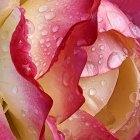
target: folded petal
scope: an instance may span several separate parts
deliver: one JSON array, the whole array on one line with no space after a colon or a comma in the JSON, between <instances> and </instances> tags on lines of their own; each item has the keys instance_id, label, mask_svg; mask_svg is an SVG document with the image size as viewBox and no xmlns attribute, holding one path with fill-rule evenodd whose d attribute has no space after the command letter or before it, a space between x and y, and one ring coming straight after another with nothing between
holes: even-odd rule
<instances>
[{"instance_id":1,"label":"folded petal","mask_svg":"<svg viewBox=\"0 0 140 140\"><path fill-rule=\"evenodd\" d=\"M51 64L52 60L53 59L57 49L60 45L65 36L71 27L77 23L86 20L90 18L90 16L91 8L93 4L93 0L79 0L81 1L73 0L52 0L54 1L37 0L35 1L29 0L22 6L25 8L26 12L26 18L30 20L29 27L30 33L28 37L30 41L31 48L30 53L31 58L32 57L33 61L37 67L37 73L36 78L40 77L42 75L47 71ZM96 0L96 4L98 1L100 0ZM21 63L23 63L22 60ZM20 50L23 51L25 50Z\"/></svg>"},{"instance_id":2,"label":"folded petal","mask_svg":"<svg viewBox=\"0 0 140 140\"><path fill-rule=\"evenodd\" d=\"M87 112L93 116L94 116L107 104L113 93L113 91L116 85L119 73L119 71L120 70L116 69L100 75L91 77L84 77L80 78L80 84L83 90L83 94L85 98L85 102L83 106L82 105L82 109L86 110L86 112Z\"/></svg>"},{"instance_id":3,"label":"folded petal","mask_svg":"<svg viewBox=\"0 0 140 140\"><path fill-rule=\"evenodd\" d=\"M139 125L137 120L134 116L134 120L132 116L136 113L136 106L135 102L136 100L135 98L137 94L135 93L139 92L139 84L138 86L139 81L138 74L136 70L136 67L132 60L133 59L127 58L124 62L120 68L120 73L117 82L116 86L112 95L108 103L107 104L95 117L99 120L111 131L121 140L122 139L123 140L127 139L128 140L133 140L130 138L134 137L139 130Z\"/></svg>"},{"instance_id":4,"label":"folded petal","mask_svg":"<svg viewBox=\"0 0 140 140\"><path fill-rule=\"evenodd\" d=\"M10 139L11 140L15 140L15 137L12 132L9 125L5 115L1 104L0 105L0 139L2 140L6 140Z\"/></svg>"},{"instance_id":5,"label":"folded petal","mask_svg":"<svg viewBox=\"0 0 140 140\"><path fill-rule=\"evenodd\" d=\"M116 30L120 32L126 36L127 36L139 39L140 37L140 21L139 19L140 15L138 11L139 11L140 4L139 0L134 1L132 0L102 0L102 2L99 8L98 16L99 30L101 32L106 31L112 29Z\"/></svg>"},{"instance_id":6,"label":"folded petal","mask_svg":"<svg viewBox=\"0 0 140 140\"><path fill-rule=\"evenodd\" d=\"M18 73L11 59L10 52L10 41L13 33L19 21L22 22L22 20L20 20L21 16L21 11L20 13L19 9L15 9L8 19L6 20L4 24L0 30L0 35L4 35L2 34L6 31L8 31L8 35L4 39L0 37L0 84L0 91L1 89L3 99L4 99L8 106L8 111L11 117L13 122L19 133L22 139L28 140L33 139L37 140L40 139L42 140L44 131L46 117L52 105L52 101L50 97L42 91L39 85L36 81L31 78L25 79ZM18 53L16 54L20 57Z\"/></svg>"},{"instance_id":7,"label":"folded petal","mask_svg":"<svg viewBox=\"0 0 140 140\"><path fill-rule=\"evenodd\" d=\"M103 140L117 140L103 125L93 117L84 111L80 110L79 110L74 114L67 120L61 124L60 125L59 127L62 132L64 133L67 140L94 140L98 139Z\"/></svg>"},{"instance_id":8,"label":"folded petal","mask_svg":"<svg viewBox=\"0 0 140 140\"><path fill-rule=\"evenodd\" d=\"M50 71L40 79L39 80L40 83L48 94L54 99L54 104L50 114L55 117L56 117L58 123L62 122L64 120L74 113L84 102L84 98L82 95L82 91L78 84L80 77L82 71L86 62L87 58L86 52L82 49L82 46L87 46L93 44L97 36L97 31L96 12L97 8L94 4L93 6L95 6L95 12L92 13L91 17L93 17L93 19L89 20L79 23L72 27L64 39L64 40L61 44L59 49L60 53L57 57L57 53L55 56L57 58L59 58L54 61L54 63L50 69Z\"/></svg>"},{"instance_id":9,"label":"folded petal","mask_svg":"<svg viewBox=\"0 0 140 140\"><path fill-rule=\"evenodd\" d=\"M85 48L86 52L87 52L88 56L87 62L84 69L82 73L82 77L92 76L104 73L116 68L118 68L123 62L126 58L127 56L131 56L135 51L136 46L137 46L133 39L128 38L116 32L110 31L102 33L98 33L98 37L96 41L93 45L90 46Z\"/></svg>"},{"instance_id":10,"label":"folded petal","mask_svg":"<svg viewBox=\"0 0 140 140\"><path fill-rule=\"evenodd\" d=\"M4 21L8 16L10 13L15 7L19 5L19 0L0 0L0 27L2 25Z\"/></svg>"},{"instance_id":11,"label":"folded petal","mask_svg":"<svg viewBox=\"0 0 140 140\"><path fill-rule=\"evenodd\" d=\"M51 137L48 138L48 137L45 139L52 140L50 139L59 140L65 140L65 138L62 132L60 132L57 128L57 124L56 126L55 119L52 117L48 116L47 121L46 119L47 124L51 131L53 136L53 138ZM48 136L48 131L46 131L46 136Z\"/></svg>"}]
</instances>

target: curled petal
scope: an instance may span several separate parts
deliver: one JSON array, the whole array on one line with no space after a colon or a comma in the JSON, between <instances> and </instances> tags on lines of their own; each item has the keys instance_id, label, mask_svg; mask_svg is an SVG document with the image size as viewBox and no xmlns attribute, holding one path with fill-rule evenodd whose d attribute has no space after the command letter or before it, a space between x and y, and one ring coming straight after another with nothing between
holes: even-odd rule
<instances>
[{"instance_id":1,"label":"curled petal","mask_svg":"<svg viewBox=\"0 0 140 140\"><path fill-rule=\"evenodd\" d=\"M19 0L0 0L0 27L2 25L4 21L15 7L19 5Z\"/></svg>"},{"instance_id":2,"label":"curled petal","mask_svg":"<svg viewBox=\"0 0 140 140\"><path fill-rule=\"evenodd\" d=\"M61 133L57 128L56 124L55 123L55 119L52 117L48 116L47 120L46 121L52 133L54 140L65 140L65 138L63 134L62 135L62 131ZM48 134L48 132L46 132L46 137ZM51 139L50 137L49 139Z\"/></svg>"},{"instance_id":3,"label":"curled petal","mask_svg":"<svg viewBox=\"0 0 140 140\"><path fill-rule=\"evenodd\" d=\"M29 0L22 6L25 8L26 12L26 18L30 20L29 27L30 33L28 37L30 41L31 48L30 53L31 58L32 57L33 61L37 67L37 73L36 78L38 78L41 76L48 70L52 63L52 60L55 59L54 57L57 49L60 45L65 37L70 28L74 25L79 22L84 21L90 18L91 8L93 4L94 0L79 0L81 1L73 0L55 0L51 1L37 0L35 1ZM99 0L94 1L98 4Z\"/></svg>"},{"instance_id":4,"label":"curled petal","mask_svg":"<svg viewBox=\"0 0 140 140\"><path fill-rule=\"evenodd\" d=\"M1 131L0 135L0 139L3 140L8 140L8 139L12 140L16 140L15 137L12 132L9 125L4 113L1 103L0 105L0 131Z\"/></svg>"},{"instance_id":5,"label":"curled petal","mask_svg":"<svg viewBox=\"0 0 140 140\"><path fill-rule=\"evenodd\" d=\"M89 77L84 77L80 78L80 84L83 90L83 94L85 98L85 102L83 106L82 105L82 109L87 110L85 111L89 113L93 116L94 116L107 104L113 93L113 91L116 85L119 73L119 70L117 69L110 71L106 73L97 76Z\"/></svg>"},{"instance_id":6,"label":"curled petal","mask_svg":"<svg viewBox=\"0 0 140 140\"><path fill-rule=\"evenodd\" d=\"M18 10L20 9L15 9L8 19L6 20L4 24L0 30L0 34L3 34L6 30L10 31L5 39L1 38L0 39L0 89L3 93L2 96L8 106L8 111L16 128L17 128L18 132L22 138L23 139L28 139L26 140L33 139L34 137L35 140L42 139L44 133L45 121L52 105L52 101L50 97L41 90L39 85L36 81L31 78L25 79L18 73L11 59L10 52L10 41L13 33L19 21L22 22L22 20L20 20L22 11ZM13 42L12 46L16 44L16 41L15 44Z\"/></svg>"},{"instance_id":7,"label":"curled petal","mask_svg":"<svg viewBox=\"0 0 140 140\"><path fill-rule=\"evenodd\" d=\"M103 0L99 8L98 16L99 30L101 32L106 31L112 29L116 30L120 32L126 36L135 38L139 39L140 37L140 23L139 16L140 16L139 12L137 12L139 9L140 4L139 0L136 0L135 2L132 0Z\"/></svg>"},{"instance_id":8,"label":"curled petal","mask_svg":"<svg viewBox=\"0 0 140 140\"><path fill-rule=\"evenodd\" d=\"M61 131L65 134L66 139L71 140L93 140L97 139L104 140L117 140L103 125L93 117L84 111L80 110L77 111L77 112L72 115L69 119L64 122L59 126Z\"/></svg>"},{"instance_id":9,"label":"curled petal","mask_svg":"<svg viewBox=\"0 0 140 140\"><path fill-rule=\"evenodd\" d=\"M119 33L111 31L107 31L109 32L99 33L96 42L92 45L90 46L85 48L86 52L87 52L88 56L87 62L84 69L82 73L82 77L92 76L104 73L110 71L110 70L118 68L128 56L131 56L135 50L136 46L137 46L133 39L125 37Z\"/></svg>"}]
</instances>

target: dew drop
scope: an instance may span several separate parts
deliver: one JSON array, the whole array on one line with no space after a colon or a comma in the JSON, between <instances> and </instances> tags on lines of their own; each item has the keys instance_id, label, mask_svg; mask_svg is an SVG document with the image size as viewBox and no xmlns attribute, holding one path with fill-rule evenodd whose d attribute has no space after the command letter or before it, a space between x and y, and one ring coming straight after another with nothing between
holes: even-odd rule
<instances>
[{"instance_id":1,"label":"dew drop","mask_svg":"<svg viewBox=\"0 0 140 140\"><path fill-rule=\"evenodd\" d=\"M104 80L102 80L101 83L102 86L105 86L106 85L106 81Z\"/></svg>"},{"instance_id":2,"label":"dew drop","mask_svg":"<svg viewBox=\"0 0 140 140\"><path fill-rule=\"evenodd\" d=\"M45 30L44 30L40 33L44 36L48 34L49 33Z\"/></svg>"},{"instance_id":3,"label":"dew drop","mask_svg":"<svg viewBox=\"0 0 140 140\"><path fill-rule=\"evenodd\" d=\"M52 32L56 33L59 29L59 27L60 26L57 25L53 26L52 31Z\"/></svg>"},{"instance_id":4,"label":"dew drop","mask_svg":"<svg viewBox=\"0 0 140 140\"><path fill-rule=\"evenodd\" d=\"M105 46L104 45L100 45L100 49L103 50L104 50Z\"/></svg>"},{"instance_id":5,"label":"dew drop","mask_svg":"<svg viewBox=\"0 0 140 140\"><path fill-rule=\"evenodd\" d=\"M68 73L65 72L63 75L63 82L64 86L69 86L69 77Z\"/></svg>"},{"instance_id":6,"label":"dew drop","mask_svg":"<svg viewBox=\"0 0 140 140\"><path fill-rule=\"evenodd\" d=\"M48 6L46 5L44 5L39 8L39 12L46 12L48 10Z\"/></svg>"},{"instance_id":7,"label":"dew drop","mask_svg":"<svg viewBox=\"0 0 140 140\"><path fill-rule=\"evenodd\" d=\"M93 53L96 49L95 47L92 47L92 48Z\"/></svg>"},{"instance_id":8,"label":"dew drop","mask_svg":"<svg viewBox=\"0 0 140 140\"><path fill-rule=\"evenodd\" d=\"M48 12L47 13L45 16L45 19L48 20L52 20L55 16L54 12L52 11Z\"/></svg>"},{"instance_id":9,"label":"dew drop","mask_svg":"<svg viewBox=\"0 0 140 140\"><path fill-rule=\"evenodd\" d=\"M14 86L12 89L12 93L15 94L19 91L18 90L17 86Z\"/></svg>"},{"instance_id":10,"label":"dew drop","mask_svg":"<svg viewBox=\"0 0 140 140\"><path fill-rule=\"evenodd\" d=\"M139 38L140 36L140 29L138 28L139 27L133 24L129 24L131 25L129 27L131 32L134 36Z\"/></svg>"},{"instance_id":11,"label":"dew drop","mask_svg":"<svg viewBox=\"0 0 140 140\"><path fill-rule=\"evenodd\" d=\"M134 91L131 95L130 93L129 100L133 103L135 103L136 99L136 93Z\"/></svg>"},{"instance_id":12,"label":"dew drop","mask_svg":"<svg viewBox=\"0 0 140 140\"><path fill-rule=\"evenodd\" d=\"M25 110L21 110L21 114L24 118L26 115L26 114Z\"/></svg>"},{"instance_id":13,"label":"dew drop","mask_svg":"<svg viewBox=\"0 0 140 140\"><path fill-rule=\"evenodd\" d=\"M34 33L35 29L35 28L34 24L30 21L27 22L29 31L29 35L32 35Z\"/></svg>"},{"instance_id":14,"label":"dew drop","mask_svg":"<svg viewBox=\"0 0 140 140\"><path fill-rule=\"evenodd\" d=\"M64 38L60 37L56 40L56 43L57 47L60 45L63 39Z\"/></svg>"},{"instance_id":15,"label":"dew drop","mask_svg":"<svg viewBox=\"0 0 140 140\"><path fill-rule=\"evenodd\" d=\"M103 20L103 18L102 17L98 17L98 21L100 24Z\"/></svg>"},{"instance_id":16,"label":"dew drop","mask_svg":"<svg viewBox=\"0 0 140 140\"><path fill-rule=\"evenodd\" d=\"M108 66L111 70L112 69L119 67L122 63L124 59L125 59L123 55L117 52L112 52L114 53L111 53L108 59Z\"/></svg>"},{"instance_id":17,"label":"dew drop","mask_svg":"<svg viewBox=\"0 0 140 140\"><path fill-rule=\"evenodd\" d=\"M95 88L91 88L89 92L90 95L93 96L96 94L96 89Z\"/></svg>"}]
</instances>

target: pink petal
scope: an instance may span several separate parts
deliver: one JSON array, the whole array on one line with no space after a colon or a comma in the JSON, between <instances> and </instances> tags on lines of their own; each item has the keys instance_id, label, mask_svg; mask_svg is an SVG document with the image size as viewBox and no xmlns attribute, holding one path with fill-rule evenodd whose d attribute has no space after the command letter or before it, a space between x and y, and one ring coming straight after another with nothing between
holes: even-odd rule
<instances>
[{"instance_id":1,"label":"pink petal","mask_svg":"<svg viewBox=\"0 0 140 140\"><path fill-rule=\"evenodd\" d=\"M6 119L1 103L0 106L0 140L5 140L10 139L11 140L15 140L15 139L14 135L13 135L8 123L7 119Z\"/></svg>"},{"instance_id":2,"label":"pink petal","mask_svg":"<svg viewBox=\"0 0 140 140\"><path fill-rule=\"evenodd\" d=\"M73 0L61 0L45 1L45 2L38 0L34 1L30 0L23 5L26 11L26 17L31 21L29 25L31 33L28 37L30 41L31 48L30 53L31 58L32 57L33 61L37 67L37 73L36 78L37 78L44 74L48 69L52 63L51 64L52 60L53 59L57 49L60 45L65 37L70 28L74 25L79 22L84 21L90 18L90 13L93 2L93 0L79 0L81 1ZM24 52L22 49L19 51ZM97 1L96 3L101 0L96 0ZM23 63L22 61L19 63Z\"/></svg>"},{"instance_id":3,"label":"pink petal","mask_svg":"<svg viewBox=\"0 0 140 140\"><path fill-rule=\"evenodd\" d=\"M136 45L134 41L131 39L127 38L122 35L118 33L109 31L110 32L99 33L96 42L92 45L86 48L85 48L87 52L88 56L87 62L84 69L82 73L82 77L91 76L92 76L104 73L116 68L118 68L123 62L126 58L126 57L131 55L133 53L133 49Z\"/></svg>"},{"instance_id":4,"label":"pink petal","mask_svg":"<svg viewBox=\"0 0 140 140\"><path fill-rule=\"evenodd\" d=\"M57 128L57 127L55 123L55 119L52 117L48 116L47 120L46 120L48 125L52 132L54 140L65 140L65 138L63 134L62 135L62 131L61 133ZM47 134L46 133L46 135L47 135Z\"/></svg>"},{"instance_id":5,"label":"pink petal","mask_svg":"<svg viewBox=\"0 0 140 140\"><path fill-rule=\"evenodd\" d=\"M79 47L83 46L87 46L92 44L96 40L97 34L97 20L96 18L99 2L98 0L94 2L96 3L91 2L87 3L90 5L84 5L80 6L80 9L86 9L88 6L88 10L92 12L89 19L83 22L80 22L73 26L67 34L64 39L55 55L55 61L54 59L52 63L54 63L51 68L49 72L39 81L47 93L54 99L54 103L53 107L51 111L51 115L57 118L57 122L61 122L67 118L77 110L84 102L84 97L82 96L82 92L80 88L77 85L79 81L80 76L86 62L87 56L85 51L81 48ZM26 29L27 29L27 24L25 24L25 19L22 13L21 18L21 20L13 36L11 43L11 53L12 59L15 65L17 70L25 77L29 80L29 77L34 77L36 71L34 66L29 55L29 53L30 45L28 44L27 35L28 33ZM23 64L27 66L27 70L29 70L29 73L23 70ZM20 61L17 54L17 53L20 54ZM44 55L42 58L45 59ZM51 56L52 58L52 53Z\"/></svg>"},{"instance_id":6,"label":"pink petal","mask_svg":"<svg viewBox=\"0 0 140 140\"><path fill-rule=\"evenodd\" d=\"M140 38L140 21L139 19L140 15L138 11L139 11L140 4L139 0L136 0L135 2L132 0L102 0L102 2L99 8L98 16L99 30L101 32L106 31L112 29L116 30L120 32L126 36L136 38ZM110 3L111 2L113 3Z\"/></svg>"},{"instance_id":7,"label":"pink petal","mask_svg":"<svg viewBox=\"0 0 140 140\"><path fill-rule=\"evenodd\" d=\"M60 125L60 127L62 131L65 135L66 139L83 140L94 140L98 139L103 140L117 140L117 138L116 138L109 132L108 131L102 124L93 117L84 111L80 110L78 111L70 117L70 118Z\"/></svg>"},{"instance_id":8,"label":"pink petal","mask_svg":"<svg viewBox=\"0 0 140 140\"><path fill-rule=\"evenodd\" d=\"M42 140L44 132L44 127L45 121L52 105L52 101L50 97L42 91L39 85L35 80L28 76L28 80L23 78L16 70L14 65L12 62L10 54L10 44L8 43L11 38L13 32L18 22L17 18L20 18L20 12L17 8L12 14L6 21L0 31L0 34L4 34L3 33L8 27L9 31L7 38L6 38L0 42L1 49L0 54L0 67L0 89L3 94L4 99L8 105L9 109L7 110L9 111L13 122L19 133L22 138L23 139L28 140L33 139L38 140L38 139ZM18 37L14 35L12 39L16 41L14 37ZM4 47L8 47L7 48L7 50L3 50ZM12 45L16 45L16 42L13 42ZM21 17L20 23L22 23L22 19ZM4 46L4 44L7 44L7 46ZM10 27L9 25L10 22ZM23 56L18 56L21 57Z\"/></svg>"}]
</instances>

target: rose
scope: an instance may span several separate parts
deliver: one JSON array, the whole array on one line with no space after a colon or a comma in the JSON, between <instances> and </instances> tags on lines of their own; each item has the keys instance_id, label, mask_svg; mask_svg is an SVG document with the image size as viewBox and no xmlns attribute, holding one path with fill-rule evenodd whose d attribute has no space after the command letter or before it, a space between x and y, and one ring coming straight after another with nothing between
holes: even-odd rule
<instances>
[{"instance_id":1,"label":"rose","mask_svg":"<svg viewBox=\"0 0 140 140\"><path fill-rule=\"evenodd\" d=\"M1 29L1 34L4 35L10 32L6 37L1 39L2 52L1 71L4 70L1 74L2 83L0 88L2 92L2 96L8 105L8 111L10 114L11 120L15 126L12 130L18 129L18 133L14 133L17 138L18 134L23 139L39 139L43 138L43 131L42 127L49 111L51 107L51 100L39 87L36 79L40 78L38 81L48 94L53 98L54 104L49 114L55 117L54 119L59 123L65 120L77 110L82 104L84 100L79 87L77 88L78 81L84 66L87 63L81 76L91 76L110 71L110 72L100 77L97 77L97 81L106 77L110 82L109 87L99 91L105 90L106 91L104 95L98 97L100 102L103 97L104 99L103 104L99 106L96 113L106 105L112 93L112 90L108 96L109 90L108 90L112 85L114 88L117 78L118 70L112 71L112 69L119 67L126 56L127 50L130 57L133 52L136 42L132 39L128 39L127 37L136 38L137 34L132 35L128 29L124 33L124 29L111 19L117 14L115 12L121 13L118 9L111 4L103 0L98 12L99 32L107 30L114 29L122 33L122 34L115 32L100 33L96 42L93 44L96 38L96 12L98 5L98 1L93 2L83 0L79 3L76 1L66 1L68 2L60 1L57 4L56 1L40 1L27 1L23 6L26 11L25 17L30 20L28 22L24 17L23 10L14 9L14 11L5 22ZM78 139L93 139L97 138L104 139L115 139L100 123L84 111L78 111L60 126L66 137L69 137L68 131L71 131L70 137ZM100 52L95 51L94 48L98 49L98 43L102 43L104 44L109 40L113 41L108 44L105 56L98 55L101 60L102 56L105 64L101 65L102 61L97 59L90 53L91 47L84 48L88 53L88 60L93 59L90 63L86 59L86 55L84 50L79 47L82 46L88 46L92 44L94 45L93 51L95 56ZM52 131L55 139L62 139L63 137L62 133L57 133L57 129L52 118L48 117L47 121L48 125ZM89 88L92 77L88 79L81 78L80 83L84 91L83 84L85 86L88 80L89 83L86 88ZM102 11L102 4L104 9L111 8L112 11L107 14L111 24L106 20L104 13L107 11ZM121 25L125 25L129 22L124 15L118 16L120 20L122 16L125 21L121 21ZM10 130L6 122L2 120L4 122L4 126L8 129L6 137L12 135ZM6 48L6 43L11 41L11 48L9 54L9 47ZM134 69L131 60L126 67ZM104 15L104 24L99 16ZM89 107L85 110L93 115ZM91 95L94 95L95 91L91 88ZM86 106L89 99L85 96L86 101L85 106ZM103 36L104 40L103 42L99 38ZM105 46L100 46L101 51ZM17 101L20 101L19 106L17 106ZM99 115L99 120L104 121ZM111 49L109 45L115 45ZM49 137L48 132L47 130L46 137ZM126 47L127 43L127 49L120 50ZM102 81L102 85L105 85L104 81ZM135 137L134 133L130 136ZM137 80L133 81L138 85L137 84ZM45 76L38 78L44 74ZM96 88L100 88L98 84ZM13 94L9 94L12 90ZM86 95L85 90L83 95ZM32 10L30 6L32 3ZM43 20L45 16L46 21ZM8 26L10 22L12 25ZM54 48L50 49L52 45ZM60 49L56 50L58 46ZM92 107L94 102L92 100ZM45 72L49 69L49 72ZM4 135L2 135L3 140ZM117 137L122 137L122 135Z\"/></svg>"}]
</instances>

